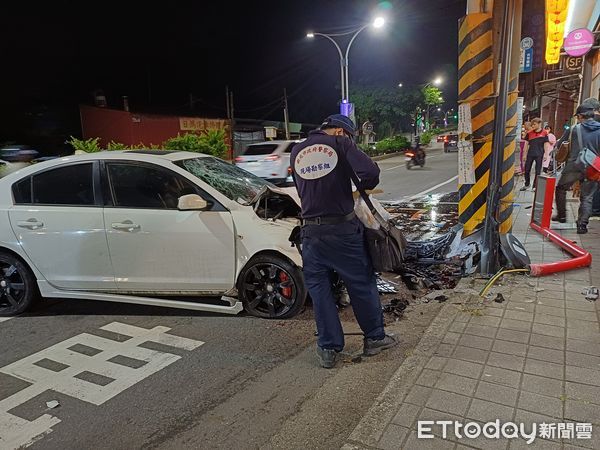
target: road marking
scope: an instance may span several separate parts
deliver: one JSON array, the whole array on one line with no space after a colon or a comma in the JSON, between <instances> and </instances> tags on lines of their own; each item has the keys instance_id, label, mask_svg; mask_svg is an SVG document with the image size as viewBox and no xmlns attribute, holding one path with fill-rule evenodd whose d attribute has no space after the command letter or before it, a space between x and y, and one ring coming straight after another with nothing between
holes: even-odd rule
<instances>
[{"instance_id":1,"label":"road marking","mask_svg":"<svg viewBox=\"0 0 600 450\"><path fill-rule=\"evenodd\" d=\"M395 169L401 167L405 166L405 164L401 164L403 165L399 165L386 169L383 170L386 171L387 171Z\"/></svg>"},{"instance_id":2,"label":"road marking","mask_svg":"<svg viewBox=\"0 0 600 450\"><path fill-rule=\"evenodd\" d=\"M182 357L163 351L152 350L138 346L146 342L152 342L191 351L204 344L204 342L166 334L171 328L162 326L146 329L117 322L113 322L100 328L127 337L121 342L85 333L75 336L6 366L0 368L0 372L28 382L30 386L0 401L0 449L13 449L30 445L52 431L52 427L62 421L49 414L44 414L33 421L26 420L8 413L14 408L28 401L47 390L52 390L95 405L100 405L153 374L168 366ZM97 384L82 378L84 373L88 376L99 375L108 383ZM118 357L124 357L139 363L136 368L117 363ZM49 363L54 366L53 370L43 366Z\"/></svg>"},{"instance_id":3,"label":"road marking","mask_svg":"<svg viewBox=\"0 0 600 450\"><path fill-rule=\"evenodd\" d=\"M0 317L0 323L11 319L14 317Z\"/></svg>"},{"instance_id":4,"label":"road marking","mask_svg":"<svg viewBox=\"0 0 600 450\"><path fill-rule=\"evenodd\" d=\"M411 200L417 198L437 189L438 188L458 179L458 175L455 176L447 180L428 189L414 195L410 197Z\"/></svg>"},{"instance_id":5,"label":"road marking","mask_svg":"<svg viewBox=\"0 0 600 450\"><path fill-rule=\"evenodd\" d=\"M405 162L404 164L399 165L389 168L383 170L386 171L387 171L402 167L403 167L407 164ZM428 155L427 160L429 160L438 156L441 156L439 155L435 155L431 156L429 156Z\"/></svg>"}]
</instances>

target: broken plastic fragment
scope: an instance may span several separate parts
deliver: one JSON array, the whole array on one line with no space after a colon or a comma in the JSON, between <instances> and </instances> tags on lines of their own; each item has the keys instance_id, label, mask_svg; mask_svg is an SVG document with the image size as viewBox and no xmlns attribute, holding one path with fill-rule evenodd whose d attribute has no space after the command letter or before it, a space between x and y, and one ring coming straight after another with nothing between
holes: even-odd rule
<instances>
[{"instance_id":1,"label":"broken plastic fragment","mask_svg":"<svg viewBox=\"0 0 600 450\"><path fill-rule=\"evenodd\" d=\"M599 290L597 287L591 286L583 290L582 294L585 295L585 298L590 301L596 301L599 297Z\"/></svg>"},{"instance_id":2,"label":"broken plastic fragment","mask_svg":"<svg viewBox=\"0 0 600 450\"><path fill-rule=\"evenodd\" d=\"M379 276L377 276L377 284L378 292L381 294L392 294L397 293L397 289L393 285L398 283L393 283L386 280L385 280Z\"/></svg>"},{"instance_id":3,"label":"broken plastic fragment","mask_svg":"<svg viewBox=\"0 0 600 450\"><path fill-rule=\"evenodd\" d=\"M53 409L58 407L61 404L56 400L51 400L53 401L46 402L46 404L49 409Z\"/></svg>"},{"instance_id":4,"label":"broken plastic fragment","mask_svg":"<svg viewBox=\"0 0 600 450\"><path fill-rule=\"evenodd\" d=\"M494 302L498 303L502 303L506 300L505 299L501 293L498 293L495 299L494 298Z\"/></svg>"}]
</instances>

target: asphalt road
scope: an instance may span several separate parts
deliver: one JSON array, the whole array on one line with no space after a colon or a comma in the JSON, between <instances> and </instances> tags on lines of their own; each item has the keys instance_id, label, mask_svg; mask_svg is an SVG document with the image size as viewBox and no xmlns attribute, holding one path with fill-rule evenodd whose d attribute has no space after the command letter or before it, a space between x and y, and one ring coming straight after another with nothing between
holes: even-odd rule
<instances>
[{"instance_id":1,"label":"asphalt road","mask_svg":"<svg viewBox=\"0 0 600 450\"><path fill-rule=\"evenodd\" d=\"M0 448L7 449L27 445L34 449L126 449L149 448L178 449L219 448L338 448L385 386L388 379L417 342L439 308L438 304L413 304L400 322L390 321L388 329L401 337L401 346L372 359L352 360L362 347L360 336L348 336L346 357L340 367L330 371L318 368L314 354L314 325L310 308L293 321L267 321L244 316L222 316L169 309L73 300L41 301L29 314L0 322ZM403 156L381 161L383 199L401 199L430 190L434 193L455 190L455 181L435 187L456 175L456 154L443 154L439 147L429 152L425 168L406 171ZM346 333L359 331L349 311L341 312Z\"/></svg>"},{"instance_id":2,"label":"asphalt road","mask_svg":"<svg viewBox=\"0 0 600 450\"><path fill-rule=\"evenodd\" d=\"M383 189L384 193L375 196L381 200L399 200L427 194L444 193L457 190L457 152L443 153L443 143L434 142L426 152L426 162L424 167L412 167L409 171L406 167L405 157L403 155L378 161L381 172L379 188Z\"/></svg>"}]
</instances>

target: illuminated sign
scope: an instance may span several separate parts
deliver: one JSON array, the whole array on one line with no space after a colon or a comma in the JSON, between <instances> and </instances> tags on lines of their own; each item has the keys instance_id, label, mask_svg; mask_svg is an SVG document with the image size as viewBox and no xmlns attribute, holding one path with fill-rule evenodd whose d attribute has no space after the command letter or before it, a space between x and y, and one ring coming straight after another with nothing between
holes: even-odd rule
<instances>
[{"instance_id":1,"label":"illuminated sign","mask_svg":"<svg viewBox=\"0 0 600 450\"><path fill-rule=\"evenodd\" d=\"M546 0L546 50L545 59L548 64L555 64L559 62L561 49L562 46L569 3L569 0Z\"/></svg>"}]
</instances>

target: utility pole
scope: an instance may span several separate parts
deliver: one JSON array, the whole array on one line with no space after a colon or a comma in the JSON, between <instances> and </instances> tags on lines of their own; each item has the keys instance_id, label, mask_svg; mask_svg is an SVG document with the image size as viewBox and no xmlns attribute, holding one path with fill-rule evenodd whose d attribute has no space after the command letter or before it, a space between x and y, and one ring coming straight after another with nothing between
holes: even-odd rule
<instances>
[{"instance_id":1,"label":"utility pole","mask_svg":"<svg viewBox=\"0 0 600 450\"><path fill-rule=\"evenodd\" d=\"M491 275L498 270L500 246L499 233L499 225L497 215L501 195L502 183L502 167L506 136L507 105L510 76L510 68L515 11L515 0L504 0L502 25L499 44L500 56L499 76L500 82L498 95L496 99L494 133L490 169L489 186L482 240L481 261L481 275Z\"/></svg>"},{"instance_id":2,"label":"utility pole","mask_svg":"<svg viewBox=\"0 0 600 450\"><path fill-rule=\"evenodd\" d=\"M289 140L291 139L290 133L289 118L288 104L287 95L287 91L285 87L284 89L284 113L285 129L286 139Z\"/></svg>"},{"instance_id":3,"label":"utility pole","mask_svg":"<svg viewBox=\"0 0 600 450\"><path fill-rule=\"evenodd\" d=\"M149 106L152 102L152 98L151 79L150 68L147 68L147 88L148 104Z\"/></svg>"},{"instance_id":4,"label":"utility pole","mask_svg":"<svg viewBox=\"0 0 600 450\"><path fill-rule=\"evenodd\" d=\"M229 97L229 89L227 85L225 91L226 97L225 95L226 103L226 109L227 119L231 120L230 102Z\"/></svg>"},{"instance_id":5,"label":"utility pole","mask_svg":"<svg viewBox=\"0 0 600 450\"><path fill-rule=\"evenodd\" d=\"M234 138L234 125L235 127L234 110L233 91L229 91L229 95L228 100L229 105L228 108L230 116L230 136L231 148L229 156L230 159L233 159L234 155L234 150L235 145Z\"/></svg>"}]
</instances>

